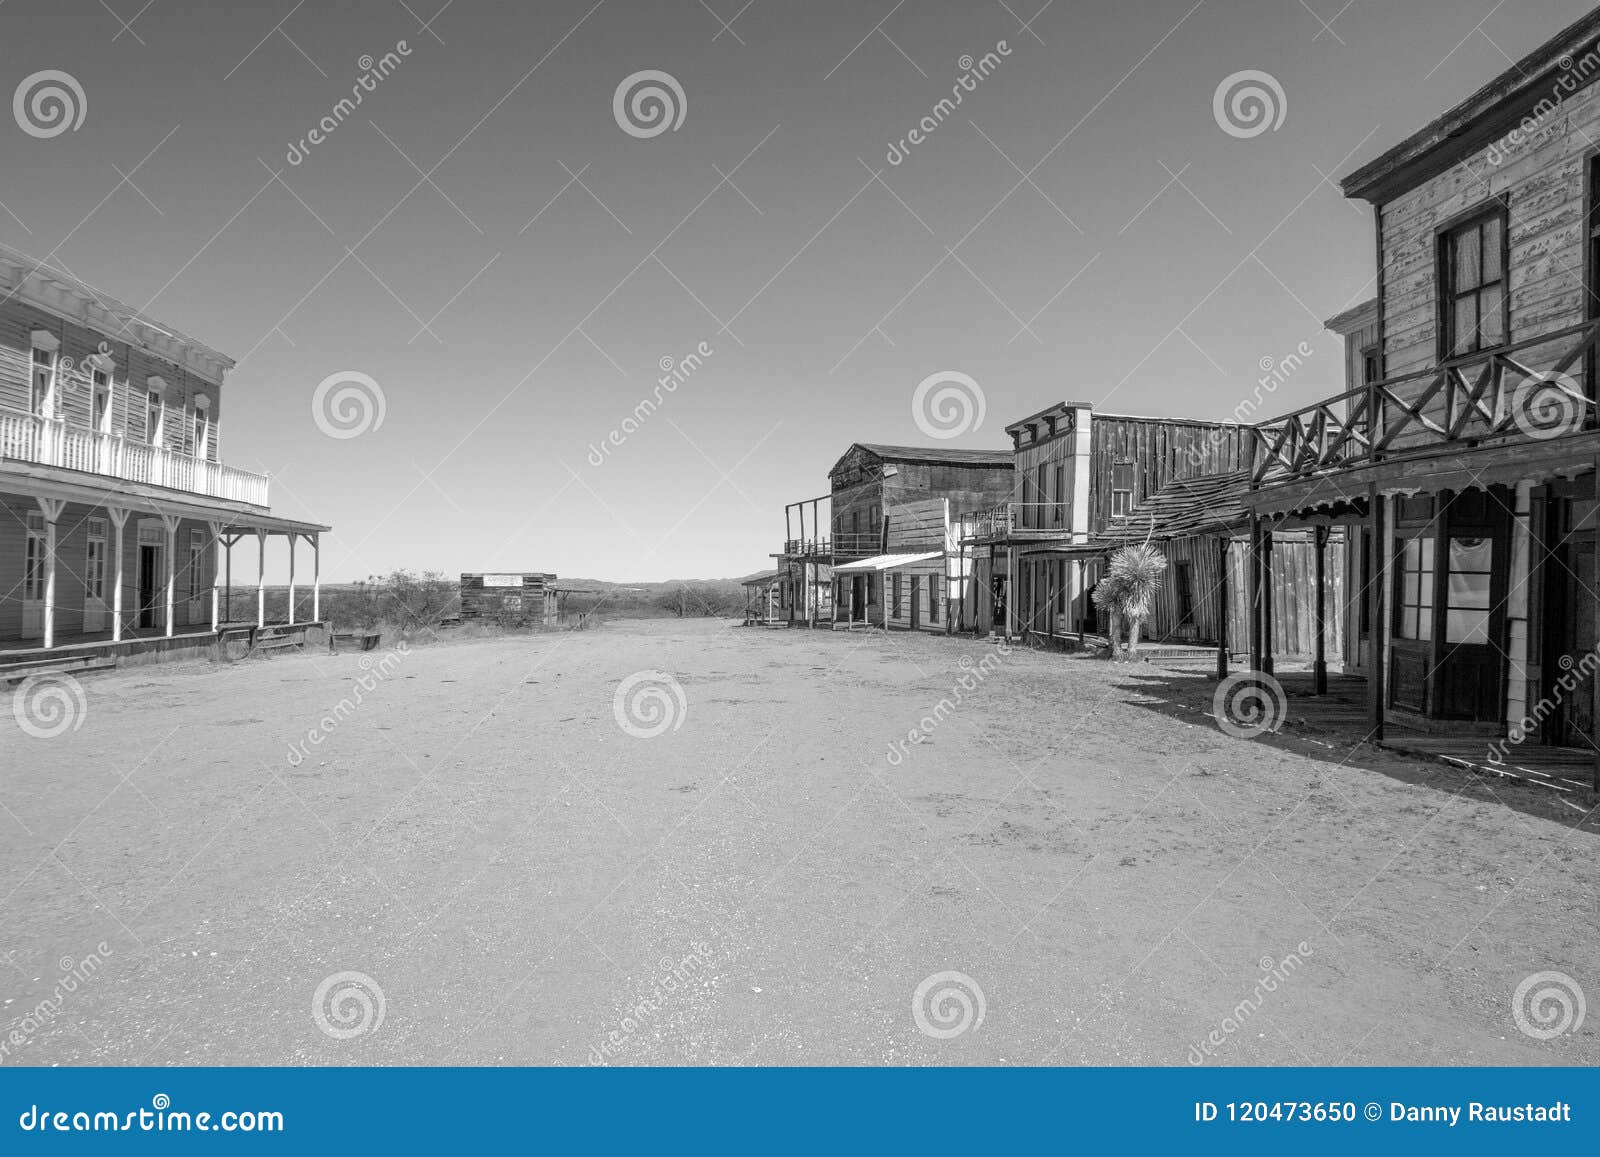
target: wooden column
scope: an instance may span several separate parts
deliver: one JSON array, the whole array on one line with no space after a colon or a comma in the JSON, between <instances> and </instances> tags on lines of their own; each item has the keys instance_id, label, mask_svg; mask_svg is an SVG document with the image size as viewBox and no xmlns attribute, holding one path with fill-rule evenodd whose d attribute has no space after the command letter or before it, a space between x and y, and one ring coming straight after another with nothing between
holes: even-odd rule
<instances>
[{"instance_id":1,"label":"wooden column","mask_svg":"<svg viewBox=\"0 0 1600 1157\"><path fill-rule=\"evenodd\" d=\"M229 534L226 539L224 556L225 578L225 609L224 622L232 622L232 609L231 596L232 592L231 573L231 553L233 545L238 541L238 535Z\"/></svg>"},{"instance_id":2,"label":"wooden column","mask_svg":"<svg viewBox=\"0 0 1600 1157\"><path fill-rule=\"evenodd\" d=\"M1229 590L1229 538L1225 533L1219 540L1219 561L1217 647L1217 677L1219 682L1227 678L1229 671L1229 621L1231 608Z\"/></svg>"},{"instance_id":3,"label":"wooden column","mask_svg":"<svg viewBox=\"0 0 1600 1157\"><path fill-rule=\"evenodd\" d=\"M112 603L112 642L120 642L122 637L125 572L125 530L130 511L125 508L106 506L105 511L112 526L115 545L114 579Z\"/></svg>"},{"instance_id":4,"label":"wooden column","mask_svg":"<svg viewBox=\"0 0 1600 1157\"><path fill-rule=\"evenodd\" d=\"M1326 600L1325 565L1326 551L1329 535L1329 527L1318 526L1313 529L1315 556L1315 606L1314 613L1316 632L1314 667L1314 694L1321 696L1327 694L1326 633Z\"/></svg>"},{"instance_id":5,"label":"wooden column","mask_svg":"<svg viewBox=\"0 0 1600 1157\"><path fill-rule=\"evenodd\" d=\"M314 622L321 622L320 601L320 533L314 533L309 536L313 549L313 572L312 617Z\"/></svg>"},{"instance_id":6,"label":"wooden column","mask_svg":"<svg viewBox=\"0 0 1600 1157\"><path fill-rule=\"evenodd\" d=\"M1600 598L1596 592L1600 592L1600 501L1592 518L1591 534L1595 544L1592 554L1593 570L1588 588L1580 597ZM1590 675L1593 719L1600 720L1600 675ZM1591 788L1594 793L1600 794L1600 742L1595 747ZM1597 456L1594 480L1594 491L1596 498L1600 500L1600 456ZM1600 633L1600 613L1596 613L1593 619ZM1600 650L1600 636L1594 640L1595 649Z\"/></svg>"},{"instance_id":7,"label":"wooden column","mask_svg":"<svg viewBox=\"0 0 1600 1157\"><path fill-rule=\"evenodd\" d=\"M1262 668L1261 652L1262 634L1261 628L1262 582L1260 530L1261 519L1253 514L1250 520L1248 549L1249 553L1247 568L1250 586L1249 593L1249 660L1252 670L1259 672Z\"/></svg>"},{"instance_id":8,"label":"wooden column","mask_svg":"<svg viewBox=\"0 0 1600 1157\"><path fill-rule=\"evenodd\" d=\"M212 564L213 576L211 586L211 629L215 634L220 628L220 598L219 583L222 568L221 545L222 524L214 521L208 524L213 554Z\"/></svg>"},{"instance_id":9,"label":"wooden column","mask_svg":"<svg viewBox=\"0 0 1600 1157\"><path fill-rule=\"evenodd\" d=\"M266 530L258 529L256 532L258 540L258 573L257 596L257 628L261 629L266 625L265 606L265 544L268 536Z\"/></svg>"},{"instance_id":10,"label":"wooden column","mask_svg":"<svg viewBox=\"0 0 1600 1157\"><path fill-rule=\"evenodd\" d=\"M1386 673L1386 645L1390 629L1389 615L1386 608L1386 593L1388 586L1386 532L1384 524L1386 500L1372 484L1368 492L1371 547L1373 555L1369 568L1371 576L1369 589L1363 595L1371 601L1369 644L1368 698L1370 737L1374 742L1382 742L1384 735L1384 684Z\"/></svg>"},{"instance_id":11,"label":"wooden column","mask_svg":"<svg viewBox=\"0 0 1600 1157\"><path fill-rule=\"evenodd\" d=\"M165 585L164 589L165 635L170 638L175 635L175 592L177 529L180 521L178 517L162 514L162 519L165 535Z\"/></svg>"},{"instance_id":12,"label":"wooden column","mask_svg":"<svg viewBox=\"0 0 1600 1157\"><path fill-rule=\"evenodd\" d=\"M1274 523L1267 523L1262 530L1262 585L1263 589L1262 606L1262 670L1269 675L1274 672L1275 629L1274 618L1275 609L1273 565Z\"/></svg>"},{"instance_id":13,"label":"wooden column","mask_svg":"<svg viewBox=\"0 0 1600 1157\"><path fill-rule=\"evenodd\" d=\"M291 626L295 624L295 599L296 591L295 576L296 548L299 534L292 531L285 536L287 540L289 558L287 622Z\"/></svg>"},{"instance_id":14,"label":"wooden column","mask_svg":"<svg viewBox=\"0 0 1600 1157\"><path fill-rule=\"evenodd\" d=\"M45 561L43 624L43 646L47 649L54 647L54 617L56 602L57 578L57 522L64 510L66 500L38 498L37 501L45 521Z\"/></svg>"}]
</instances>

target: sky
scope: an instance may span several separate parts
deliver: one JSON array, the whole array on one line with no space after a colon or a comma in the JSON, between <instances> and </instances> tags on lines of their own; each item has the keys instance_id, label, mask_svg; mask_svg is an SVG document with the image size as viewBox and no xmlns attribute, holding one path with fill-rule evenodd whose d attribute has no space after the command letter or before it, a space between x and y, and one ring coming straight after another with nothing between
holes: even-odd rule
<instances>
[{"instance_id":1,"label":"sky","mask_svg":"<svg viewBox=\"0 0 1600 1157\"><path fill-rule=\"evenodd\" d=\"M827 469L855 440L1005 449L1004 424L1067 398L1111 412L1221 419L1256 392L1263 366L1310 348L1261 419L1343 389L1340 343L1321 323L1373 291L1371 207L1341 197L1336 180L1419 128L1587 10L1582 0L1123 0L540 0L264 0L9 0L0 7L0 54L13 92L40 70L65 71L83 92L78 127L46 136L0 127L0 240L69 271L237 359L220 402L223 461L271 474L274 512L324 523L323 578L342 582L392 570L538 571L619 581L743 575L768 566L784 535L783 504L827 494ZM1263 104L1215 98L1254 88Z\"/></svg>"}]
</instances>

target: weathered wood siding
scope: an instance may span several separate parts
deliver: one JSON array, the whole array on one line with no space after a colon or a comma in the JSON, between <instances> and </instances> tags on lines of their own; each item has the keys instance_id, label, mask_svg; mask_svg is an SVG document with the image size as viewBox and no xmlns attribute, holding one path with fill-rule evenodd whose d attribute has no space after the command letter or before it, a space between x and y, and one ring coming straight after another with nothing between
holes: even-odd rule
<instances>
[{"instance_id":1,"label":"weathered wood siding","mask_svg":"<svg viewBox=\"0 0 1600 1157\"><path fill-rule=\"evenodd\" d=\"M1132 462L1134 504L1141 502L1173 479L1240 469L1244 464L1244 441L1238 424L1098 415L1092 417L1089 530L1092 535L1106 531L1112 511L1113 473L1117 462Z\"/></svg>"},{"instance_id":2,"label":"weathered wood siding","mask_svg":"<svg viewBox=\"0 0 1600 1157\"><path fill-rule=\"evenodd\" d=\"M1070 507L1074 470L1076 435L1073 429L1064 429L1057 434L1032 443L1025 443L1014 452L1015 467L1011 500L1022 505L1016 514L1016 524L1023 528L1070 529ZM1041 466L1044 476L1041 484L1040 474Z\"/></svg>"},{"instance_id":3,"label":"weathered wood siding","mask_svg":"<svg viewBox=\"0 0 1600 1157\"><path fill-rule=\"evenodd\" d=\"M1010 463L985 464L927 463L885 458L856 447L846 458L834 479L831 503L832 534L836 543L852 535L852 515L856 516L859 535L868 535L874 525L874 511L880 531L886 514L893 526L896 512L904 511L929 498L949 498L951 513L993 509L1007 501L1011 494L1013 470ZM894 476L884 477L882 471L885 464L897 468ZM845 482L853 471L860 481Z\"/></svg>"},{"instance_id":4,"label":"weathered wood siding","mask_svg":"<svg viewBox=\"0 0 1600 1157\"><path fill-rule=\"evenodd\" d=\"M525 624L546 621L556 613L555 574L539 572L491 572L517 575L522 580L519 586L486 586L484 573L463 573L460 577L459 592L463 620L483 618L505 623Z\"/></svg>"}]
</instances>

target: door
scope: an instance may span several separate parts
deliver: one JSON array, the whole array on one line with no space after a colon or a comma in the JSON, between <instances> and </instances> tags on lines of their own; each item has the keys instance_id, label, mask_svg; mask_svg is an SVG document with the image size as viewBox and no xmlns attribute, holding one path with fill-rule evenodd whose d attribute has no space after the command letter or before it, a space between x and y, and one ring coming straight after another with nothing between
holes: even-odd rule
<instances>
[{"instance_id":1,"label":"door","mask_svg":"<svg viewBox=\"0 0 1600 1157\"><path fill-rule=\"evenodd\" d=\"M92 518L87 521L87 542L84 573L85 587L85 599L83 617L84 632L99 632L107 629L109 624L109 609L107 605L107 519Z\"/></svg>"},{"instance_id":2,"label":"door","mask_svg":"<svg viewBox=\"0 0 1600 1157\"><path fill-rule=\"evenodd\" d=\"M186 624L193 626L209 622L208 611L205 605L205 597L209 592L210 585L205 566L207 539L205 530L191 527L188 548L188 564L186 570Z\"/></svg>"},{"instance_id":3,"label":"door","mask_svg":"<svg viewBox=\"0 0 1600 1157\"><path fill-rule=\"evenodd\" d=\"M1594 568L1595 537L1592 530L1573 531L1574 520L1592 510L1592 502L1552 498L1555 544L1546 563L1544 588L1547 628L1541 684L1545 703L1555 706L1540 733L1545 744L1588 748L1594 744L1593 680L1596 631L1595 598L1590 589Z\"/></svg>"},{"instance_id":4,"label":"door","mask_svg":"<svg viewBox=\"0 0 1600 1157\"><path fill-rule=\"evenodd\" d=\"M850 621L857 622L862 622L866 620L867 596L867 577L863 575L856 575L851 577L851 594Z\"/></svg>"},{"instance_id":5,"label":"door","mask_svg":"<svg viewBox=\"0 0 1600 1157\"><path fill-rule=\"evenodd\" d=\"M141 541L139 545L139 553L137 573L138 585L138 626L143 629L155 629L161 625L162 597L162 546Z\"/></svg>"},{"instance_id":6,"label":"door","mask_svg":"<svg viewBox=\"0 0 1600 1157\"><path fill-rule=\"evenodd\" d=\"M921 576L913 574L909 576L909 590L910 602L909 607L910 627L914 630L919 628L921 624L921 607L920 603L921 583Z\"/></svg>"},{"instance_id":7,"label":"door","mask_svg":"<svg viewBox=\"0 0 1600 1157\"><path fill-rule=\"evenodd\" d=\"M26 535L22 600L22 637L26 639L43 638L46 534L43 514L28 514L26 520Z\"/></svg>"}]
</instances>

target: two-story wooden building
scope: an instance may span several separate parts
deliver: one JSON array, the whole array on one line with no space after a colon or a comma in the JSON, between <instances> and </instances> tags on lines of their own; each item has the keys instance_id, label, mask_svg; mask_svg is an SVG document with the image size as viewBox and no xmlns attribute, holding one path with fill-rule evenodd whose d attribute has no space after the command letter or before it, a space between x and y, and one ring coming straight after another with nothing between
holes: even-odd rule
<instances>
[{"instance_id":1,"label":"two-story wooden building","mask_svg":"<svg viewBox=\"0 0 1600 1157\"><path fill-rule=\"evenodd\" d=\"M268 477L222 463L223 378L234 363L216 350L43 262L0 247L0 655L14 664L64 646L91 643L103 654L211 645L228 617L220 594L231 545L253 539L257 557L255 626L265 626L265 560L269 535L288 540L291 578L290 620L295 618L294 544L303 537L311 544L310 620L320 619L320 535L330 528L273 516L269 509Z\"/></svg>"},{"instance_id":2,"label":"two-story wooden building","mask_svg":"<svg viewBox=\"0 0 1600 1157\"><path fill-rule=\"evenodd\" d=\"M1511 737L1520 743L1594 746L1596 617L1595 491L1600 445L1594 410L1596 332L1600 322L1600 10L1561 32L1452 109L1343 179L1343 191L1372 205L1378 292L1371 322L1345 328L1371 331L1351 353L1363 361L1363 377L1343 393L1254 428L1248 509L1265 525L1347 524L1368 547L1351 562L1360 580L1372 728L1381 739L1384 726Z\"/></svg>"}]
</instances>

